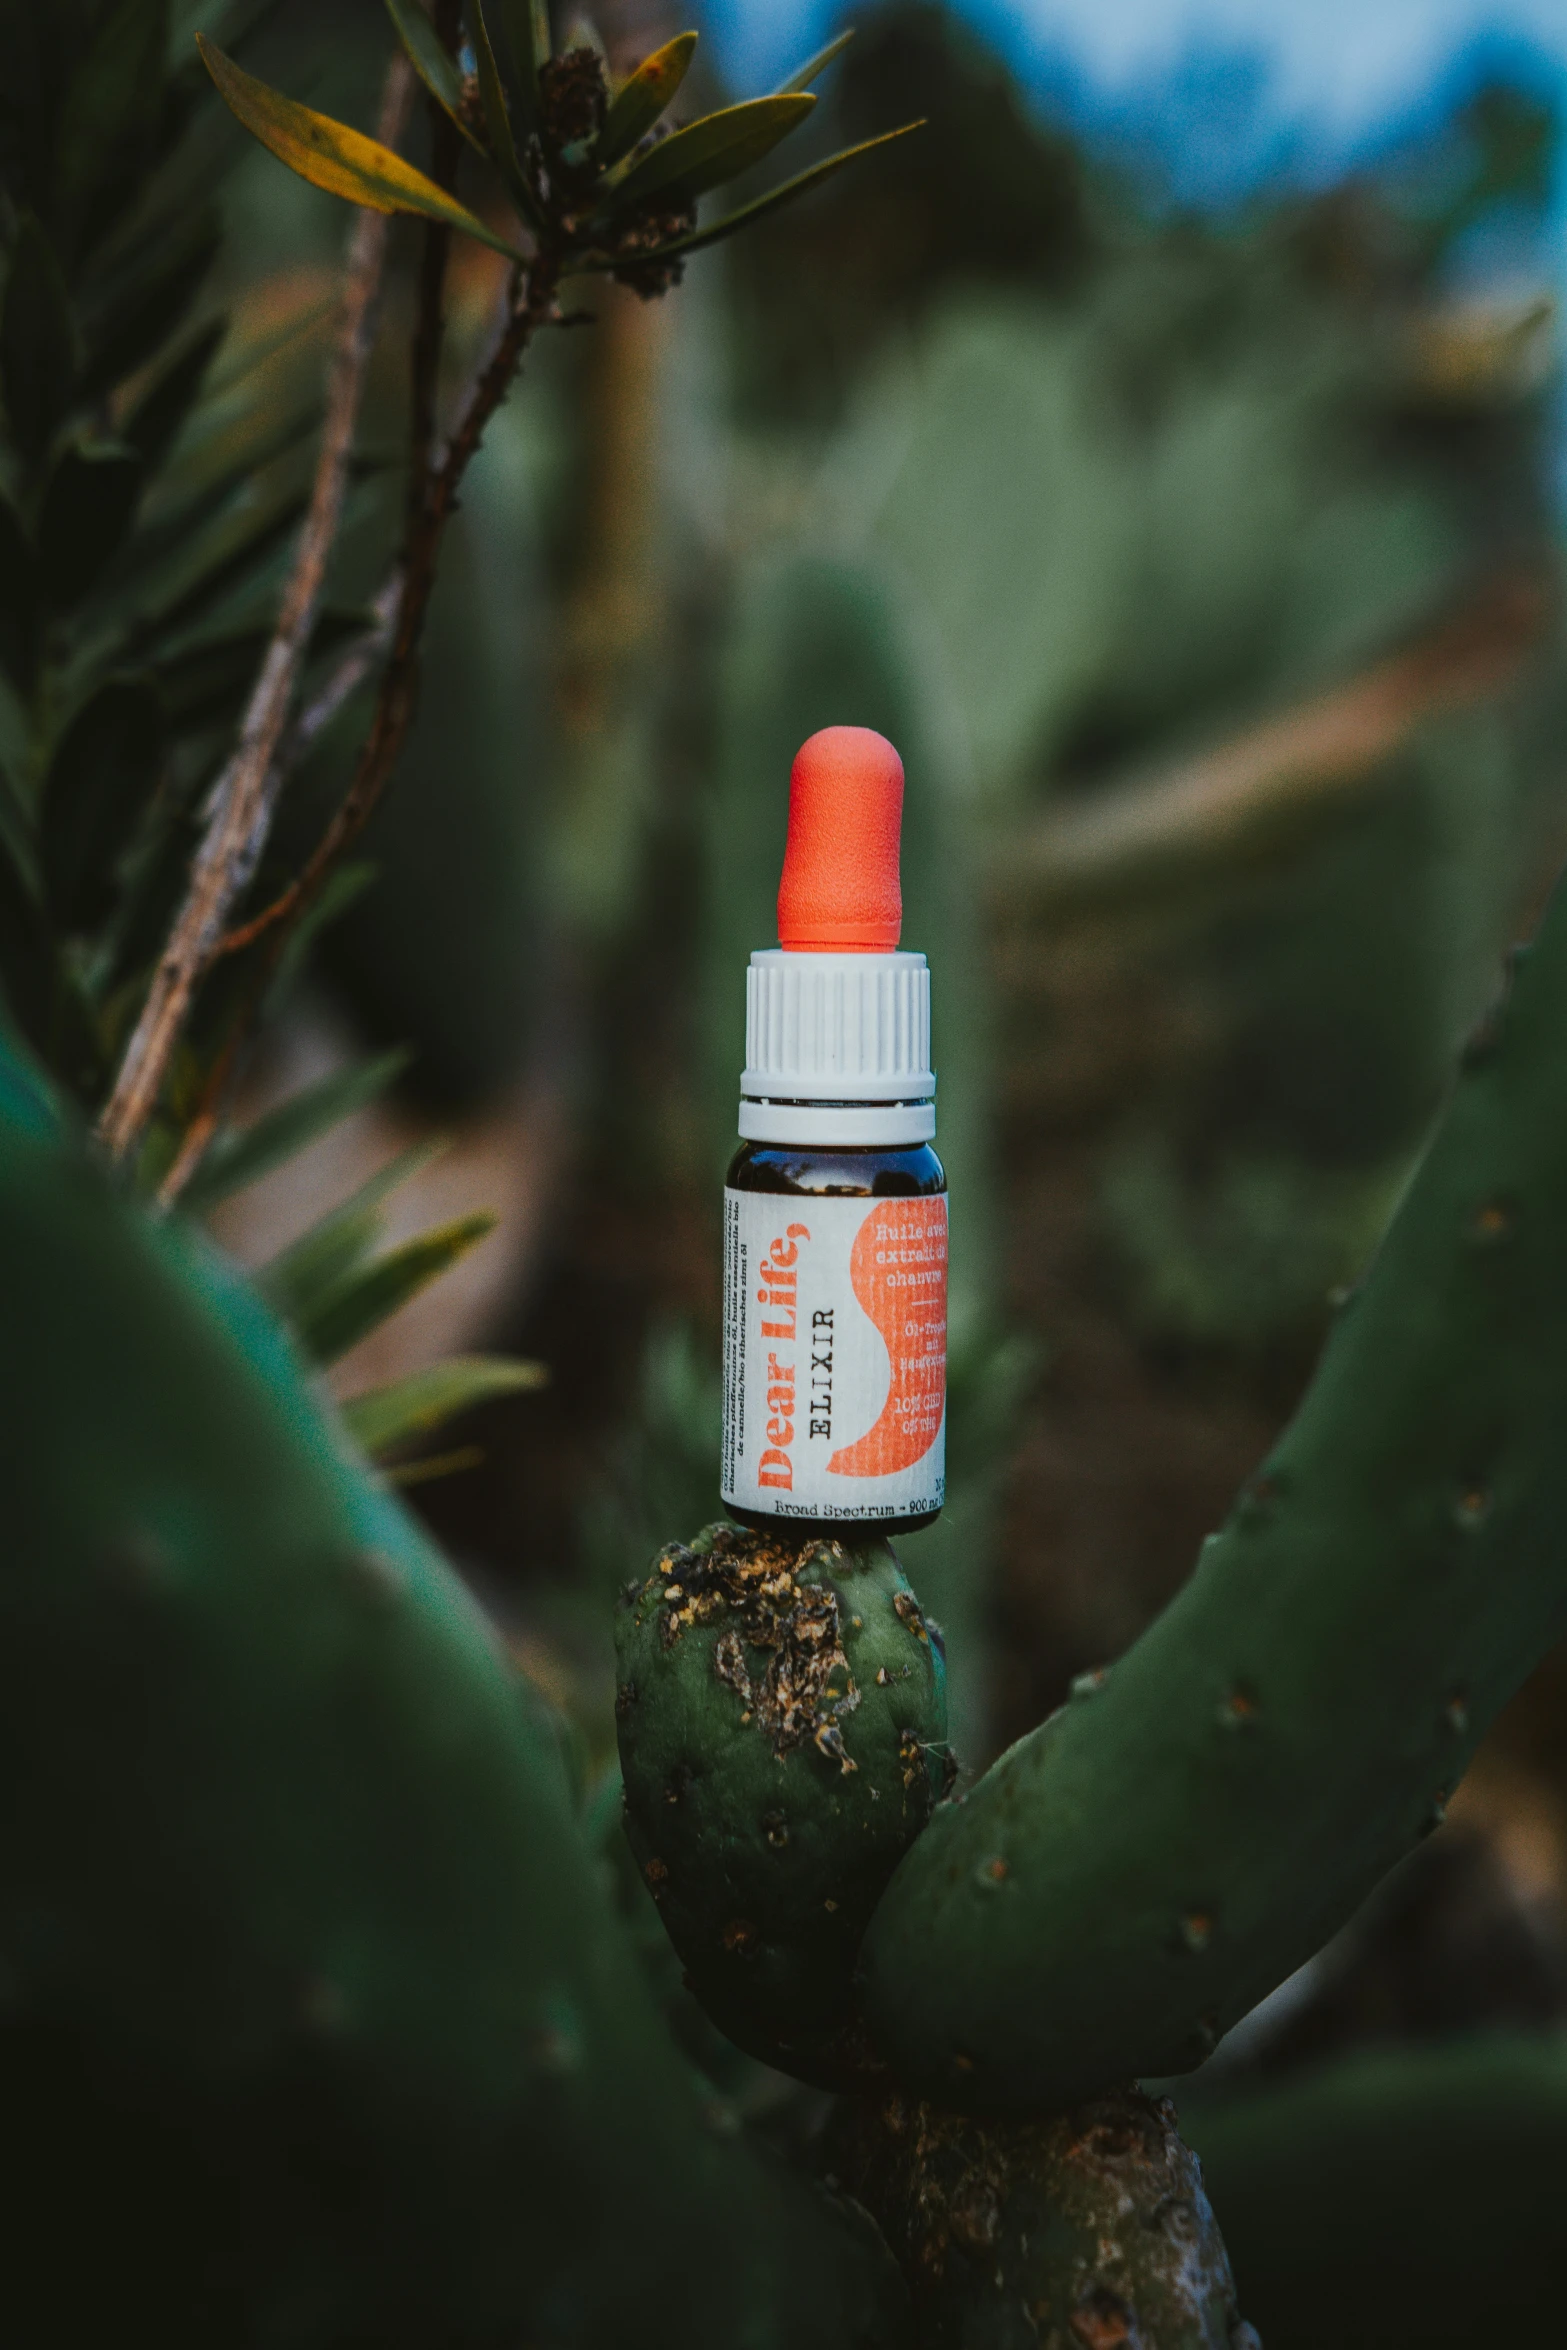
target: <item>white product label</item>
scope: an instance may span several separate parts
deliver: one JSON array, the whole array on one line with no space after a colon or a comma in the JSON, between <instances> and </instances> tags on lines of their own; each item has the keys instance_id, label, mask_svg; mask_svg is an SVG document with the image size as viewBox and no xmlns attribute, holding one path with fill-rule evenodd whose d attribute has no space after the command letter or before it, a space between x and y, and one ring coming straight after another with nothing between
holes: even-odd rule
<instances>
[{"instance_id":1,"label":"white product label","mask_svg":"<svg viewBox=\"0 0 1567 2350\"><path fill-rule=\"evenodd\" d=\"M725 1193L724 1418L721 1490L726 1503L781 1517L877 1521L935 1512L944 1501L947 1203L945 1197L833 1198L727 1189Z\"/></svg>"}]
</instances>

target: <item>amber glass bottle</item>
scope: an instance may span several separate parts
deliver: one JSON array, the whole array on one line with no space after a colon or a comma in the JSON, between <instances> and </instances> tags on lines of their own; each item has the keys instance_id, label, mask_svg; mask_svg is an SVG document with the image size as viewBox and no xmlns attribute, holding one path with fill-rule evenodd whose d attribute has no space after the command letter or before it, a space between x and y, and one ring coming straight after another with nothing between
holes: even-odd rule
<instances>
[{"instance_id":1,"label":"amber glass bottle","mask_svg":"<svg viewBox=\"0 0 1567 2350\"><path fill-rule=\"evenodd\" d=\"M779 947L753 953L747 978L746 1059L740 1082L740 1147L726 1175L722 1499L735 1520L763 1531L784 1523L801 1534L895 1533L930 1524L945 1494L946 1180L936 1151L928 969L923 954L901 950L897 850L904 774L893 747L865 729L832 728L803 745L791 775L789 838L779 899Z\"/></svg>"}]
</instances>

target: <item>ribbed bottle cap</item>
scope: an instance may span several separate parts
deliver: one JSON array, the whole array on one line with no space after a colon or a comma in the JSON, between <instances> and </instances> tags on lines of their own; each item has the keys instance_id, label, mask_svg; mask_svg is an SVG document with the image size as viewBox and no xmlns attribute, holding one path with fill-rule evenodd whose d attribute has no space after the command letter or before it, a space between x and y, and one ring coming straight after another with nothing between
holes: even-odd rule
<instances>
[{"instance_id":1,"label":"ribbed bottle cap","mask_svg":"<svg viewBox=\"0 0 1567 2350\"><path fill-rule=\"evenodd\" d=\"M909 952L806 952L772 949L753 953L747 977L747 1043L739 1130L743 1138L784 1143L854 1143L894 1147L930 1140L935 1132L935 1077L930 1065L929 975L924 954Z\"/></svg>"}]
</instances>

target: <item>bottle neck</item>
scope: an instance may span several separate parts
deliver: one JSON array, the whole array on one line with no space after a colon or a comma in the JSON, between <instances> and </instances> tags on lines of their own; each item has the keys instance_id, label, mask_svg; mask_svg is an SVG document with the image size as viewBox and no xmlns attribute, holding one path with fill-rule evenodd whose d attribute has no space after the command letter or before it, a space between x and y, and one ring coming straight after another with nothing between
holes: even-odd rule
<instances>
[{"instance_id":1,"label":"bottle neck","mask_svg":"<svg viewBox=\"0 0 1567 2350\"><path fill-rule=\"evenodd\" d=\"M934 1099L893 1102L800 1101L745 1095L740 1102L738 1130L742 1140L798 1146L885 1148L909 1147L933 1141L936 1130Z\"/></svg>"}]
</instances>

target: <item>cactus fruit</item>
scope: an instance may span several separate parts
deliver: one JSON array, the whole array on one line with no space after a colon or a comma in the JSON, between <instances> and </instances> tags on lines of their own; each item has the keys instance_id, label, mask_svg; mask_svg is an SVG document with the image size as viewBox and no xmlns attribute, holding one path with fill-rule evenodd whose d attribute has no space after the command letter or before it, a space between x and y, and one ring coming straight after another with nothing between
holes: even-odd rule
<instances>
[{"instance_id":1,"label":"cactus fruit","mask_svg":"<svg viewBox=\"0 0 1567 2350\"><path fill-rule=\"evenodd\" d=\"M912 2285L917 2350L1100 2350L1142 2344L1158 2350L1257 2350L1254 2330L1240 2321L1228 2259L1203 2188L1200 2165L1178 2135L1173 2105L1125 2088L1107 2092L1073 2111L1040 2120L983 2122L893 2096L853 2101L835 2123L831 2152L836 2177L875 2215Z\"/></svg>"},{"instance_id":2,"label":"cactus fruit","mask_svg":"<svg viewBox=\"0 0 1567 2350\"><path fill-rule=\"evenodd\" d=\"M155 2326L161 2341L344 2350L425 2345L779 2344L799 2336L791 2298L810 2273L812 2340L885 2342L902 2298L884 2254L756 2153L681 2065L661 2028L574 1824L551 1728L472 1601L317 1403L263 1307L206 1247L116 1199L19 1067L0 1053L0 1481L7 1499L0 1596L0 2091L23 2161L6 2202L6 2305L23 2337L69 2345Z\"/></svg>"},{"instance_id":3,"label":"cactus fruit","mask_svg":"<svg viewBox=\"0 0 1567 2350\"><path fill-rule=\"evenodd\" d=\"M1318 1948L1395 1862L1435 1824L1486 1723L1567 1624L1567 1216L1567 893L1558 892L1533 951L1516 960L1509 997L1472 1038L1449 1110L1364 1279L1341 1313L1298 1415L1175 1601L1109 1673L1085 1676L1064 1708L1004 1756L962 1802L940 1811L891 1883L864 1945L866 2020L907 2087L980 2112L1062 2104L1116 2079L1189 2069L1232 2022Z\"/></svg>"},{"instance_id":4,"label":"cactus fruit","mask_svg":"<svg viewBox=\"0 0 1567 2350\"><path fill-rule=\"evenodd\" d=\"M853 1962L870 1913L898 1860L926 1823L947 1773L943 1652L884 1539L850 1545L717 1525L661 1554L646 1582L629 1585L617 1614L617 1718L629 1841L697 1995L715 2022L745 2050L801 2077L832 2083L853 2075L859 2061L852 1992Z\"/></svg>"}]
</instances>

